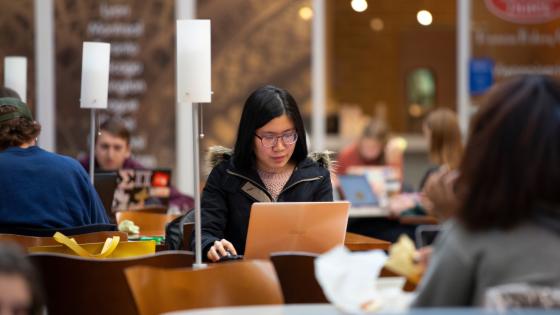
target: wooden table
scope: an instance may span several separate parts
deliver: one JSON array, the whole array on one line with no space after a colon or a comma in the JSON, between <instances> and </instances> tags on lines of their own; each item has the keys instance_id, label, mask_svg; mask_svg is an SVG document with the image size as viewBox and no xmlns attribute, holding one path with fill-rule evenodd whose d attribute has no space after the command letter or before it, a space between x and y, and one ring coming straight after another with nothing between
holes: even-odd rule
<instances>
[{"instance_id":1,"label":"wooden table","mask_svg":"<svg viewBox=\"0 0 560 315\"><path fill-rule=\"evenodd\" d=\"M437 218L427 215L413 215L409 216L401 216L398 221L402 224L407 225L434 225L438 224L438 222Z\"/></svg>"},{"instance_id":2,"label":"wooden table","mask_svg":"<svg viewBox=\"0 0 560 315\"><path fill-rule=\"evenodd\" d=\"M204 308L166 313L163 315L259 315L264 314L287 315L346 315L343 311L331 304L285 304L283 305L243 306L224 307L214 308ZM512 314L521 315L544 315L551 314L551 310L541 309L517 309L505 311L491 310L473 307L469 308L457 308L413 308L408 310L398 311L382 311L375 314L390 314L413 315L494 315Z\"/></svg>"},{"instance_id":3,"label":"wooden table","mask_svg":"<svg viewBox=\"0 0 560 315\"><path fill-rule=\"evenodd\" d=\"M380 249L383 250L388 250L391 245L390 242L354 233L348 232L347 231L345 239L345 246L352 251L360 251Z\"/></svg>"}]
</instances>

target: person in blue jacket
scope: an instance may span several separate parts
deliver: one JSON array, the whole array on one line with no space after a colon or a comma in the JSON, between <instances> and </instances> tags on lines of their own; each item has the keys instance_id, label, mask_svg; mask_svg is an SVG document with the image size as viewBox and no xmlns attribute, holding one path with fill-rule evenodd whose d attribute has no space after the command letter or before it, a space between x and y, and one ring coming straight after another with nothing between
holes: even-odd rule
<instances>
[{"instance_id":1,"label":"person in blue jacket","mask_svg":"<svg viewBox=\"0 0 560 315\"><path fill-rule=\"evenodd\" d=\"M45 151L36 145L36 137L40 134L41 125L34 120L29 109L25 103L21 101L16 93L6 88L0 88L0 227L9 228L65 228L82 226L94 224L108 224L109 220L97 193L91 184L88 175L80 164L72 158Z\"/></svg>"},{"instance_id":2,"label":"person in blue jacket","mask_svg":"<svg viewBox=\"0 0 560 315\"><path fill-rule=\"evenodd\" d=\"M244 253L251 203L261 202L333 201L333 195L329 168L330 162L327 154L308 154L304 124L295 100L286 90L272 86L265 86L254 91L245 102L239 125L234 151L219 147L210 148L210 160L213 167L201 196L202 222L202 245L203 253L210 261L216 261L229 252L235 255Z\"/></svg>"}]
</instances>

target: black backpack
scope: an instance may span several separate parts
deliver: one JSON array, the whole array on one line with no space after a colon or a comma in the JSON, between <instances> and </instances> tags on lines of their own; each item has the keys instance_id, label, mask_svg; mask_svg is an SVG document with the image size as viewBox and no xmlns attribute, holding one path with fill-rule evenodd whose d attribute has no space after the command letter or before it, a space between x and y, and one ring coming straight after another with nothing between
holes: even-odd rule
<instances>
[{"instance_id":1,"label":"black backpack","mask_svg":"<svg viewBox=\"0 0 560 315\"><path fill-rule=\"evenodd\" d=\"M183 244L184 236L183 232L185 224L189 224L191 227L194 227L194 208L187 213L176 218L167 224L165 231L165 245L168 250L190 250L192 244ZM191 229L188 231L192 231L192 228Z\"/></svg>"}]
</instances>

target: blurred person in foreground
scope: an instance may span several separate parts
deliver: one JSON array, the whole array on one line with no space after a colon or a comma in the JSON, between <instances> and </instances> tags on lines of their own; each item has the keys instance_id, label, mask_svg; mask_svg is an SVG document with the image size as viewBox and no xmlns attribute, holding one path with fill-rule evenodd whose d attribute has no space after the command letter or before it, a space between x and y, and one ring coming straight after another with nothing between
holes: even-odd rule
<instances>
[{"instance_id":1,"label":"blurred person in foreground","mask_svg":"<svg viewBox=\"0 0 560 315\"><path fill-rule=\"evenodd\" d=\"M114 171L122 169L146 169L142 164L131 157L132 153L130 144L131 134L122 121L114 118L110 118L101 124L98 132L96 136L95 151L95 171ZM192 197L183 194L173 187L171 187L169 199L169 203L170 207L175 207L184 212L188 211L194 207L194 201ZM79 160L85 169L89 172L89 155Z\"/></svg>"},{"instance_id":2,"label":"blurred person in foreground","mask_svg":"<svg viewBox=\"0 0 560 315\"><path fill-rule=\"evenodd\" d=\"M26 257L25 254L19 247L12 243L2 242L0 245L0 314L5 315L38 315L43 314L43 297L38 282L36 271Z\"/></svg>"},{"instance_id":3,"label":"blurred person in foreground","mask_svg":"<svg viewBox=\"0 0 560 315\"><path fill-rule=\"evenodd\" d=\"M27 105L21 101L16 92L0 86L0 229L23 228L66 228L97 224L109 224L108 218L97 193L91 184L89 177L77 161L71 158L46 151L37 146L36 141L41 129L40 124L34 120Z\"/></svg>"},{"instance_id":4,"label":"blurred person in foreground","mask_svg":"<svg viewBox=\"0 0 560 315\"><path fill-rule=\"evenodd\" d=\"M434 211L446 217L451 216L436 243L428 269L420 285L413 307L483 306L486 290L497 286L518 283L551 287L560 286L560 205L558 190L560 186L560 83L551 77L536 75L529 75L511 79L493 87L471 122L470 135L457 179L450 173L441 173L429 181L427 194L434 200Z\"/></svg>"}]
</instances>

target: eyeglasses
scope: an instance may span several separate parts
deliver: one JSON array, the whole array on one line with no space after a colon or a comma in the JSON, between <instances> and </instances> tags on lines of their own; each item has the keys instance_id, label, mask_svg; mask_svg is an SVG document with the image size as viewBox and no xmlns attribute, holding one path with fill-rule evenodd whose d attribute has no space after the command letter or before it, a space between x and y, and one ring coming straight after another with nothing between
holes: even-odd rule
<instances>
[{"instance_id":1,"label":"eyeglasses","mask_svg":"<svg viewBox=\"0 0 560 315\"><path fill-rule=\"evenodd\" d=\"M263 146L268 148L276 146L278 142L278 139L282 139L282 142L286 145L291 145L297 142L298 136L297 132L293 131L276 136L274 135L268 135L260 136L256 134L254 135L258 138L259 138Z\"/></svg>"}]
</instances>

